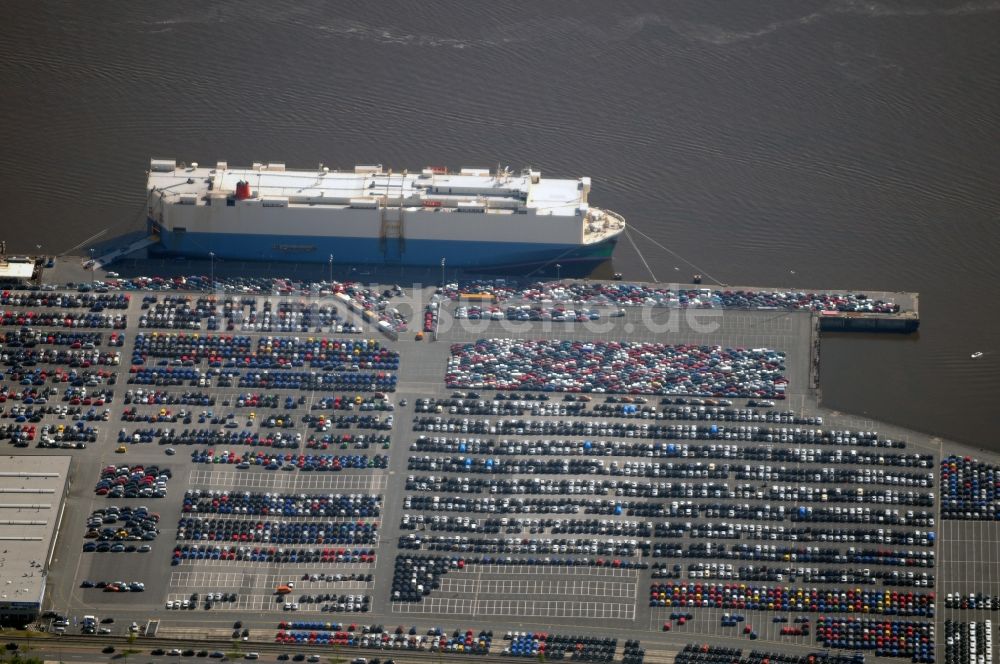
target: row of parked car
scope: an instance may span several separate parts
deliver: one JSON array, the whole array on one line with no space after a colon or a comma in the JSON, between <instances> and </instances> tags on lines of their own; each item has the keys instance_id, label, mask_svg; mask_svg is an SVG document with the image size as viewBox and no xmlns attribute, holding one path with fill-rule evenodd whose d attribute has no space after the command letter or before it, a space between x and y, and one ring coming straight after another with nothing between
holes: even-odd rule
<instances>
[{"instance_id":1,"label":"row of parked car","mask_svg":"<svg viewBox=\"0 0 1000 664\"><path fill-rule=\"evenodd\" d=\"M238 601L239 597L238 593L232 592L213 592L211 593L205 593L203 606L207 610L212 608L217 604L231 604ZM167 600L164 607L168 610L188 610L197 608L200 598L199 593L193 593L191 597L187 599L177 600Z\"/></svg>"},{"instance_id":2,"label":"row of parked car","mask_svg":"<svg viewBox=\"0 0 1000 664\"><path fill-rule=\"evenodd\" d=\"M397 378L395 374L381 371L372 373L361 372L355 373L334 370L330 364L330 371L324 366L324 372L304 372L278 371L259 373L249 372L239 378L237 384L239 388L264 389L278 389L324 391L355 391L392 392L396 390Z\"/></svg>"},{"instance_id":3,"label":"row of parked car","mask_svg":"<svg viewBox=\"0 0 1000 664\"><path fill-rule=\"evenodd\" d=\"M600 456L660 458L694 458L724 460L739 460L802 464L813 463L838 465L847 464L860 467L851 470L852 476L872 478L857 482L867 484L901 484L907 486L934 486L932 470L914 474L886 471L883 467L931 468L934 464L932 455L876 452L854 449L847 450L816 447L798 447L790 448L760 445L740 445L732 443L695 444L660 441L545 439L538 440L518 438L485 438L469 436L435 436L419 435L410 446L411 451L502 455L557 456ZM748 474L763 470L770 474L812 475L818 471L809 468L756 466L732 464L723 464L727 469ZM825 474L836 471L828 466L818 472ZM891 477L899 477L900 481L893 482Z\"/></svg>"},{"instance_id":4,"label":"row of parked car","mask_svg":"<svg viewBox=\"0 0 1000 664\"><path fill-rule=\"evenodd\" d=\"M864 653L843 654L826 651L814 652L800 655L788 652L753 650L746 654L739 648L688 643L675 656L675 664L864 664Z\"/></svg>"},{"instance_id":5,"label":"row of parked car","mask_svg":"<svg viewBox=\"0 0 1000 664\"><path fill-rule=\"evenodd\" d=\"M226 546L203 544L185 544L175 546L171 565L179 565L182 561L215 560L238 563L257 562L273 564L282 564L305 563L311 564L358 563L374 564L376 557L375 548L340 548L304 549L277 547Z\"/></svg>"},{"instance_id":6,"label":"row of parked car","mask_svg":"<svg viewBox=\"0 0 1000 664\"><path fill-rule=\"evenodd\" d=\"M935 564L934 550L903 550L848 547L846 551L836 548L820 546L794 546L740 543L727 544L697 542L689 544L678 542L661 542L654 545L653 557L687 559L708 558L778 562L874 564L892 566L933 568ZM663 567L664 563L653 563Z\"/></svg>"},{"instance_id":7,"label":"row of parked car","mask_svg":"<svg viewBox=\"0 0 1000 664\"><path fill-rule=\"evenodd\" d=\"M532 321L541 322L584 322L601 320L601 313L595 308L583 308L575 309L562 306L517 305L502 307L494 305L482 306L457 306L454 311L454 319L485 320Z\"/></svg>"},{"instance_id":8,"label":"row of parked car","mask_svg":"<svg viewBox=\"0 0 1000 664\"><path fill-rule=\"evenodd\" d=\"M993 622L990 618L982 621L970 621L966 622L949 620L945 620L945 664L989 664L994 661L993 648Z\"/></svg>"},{"instance_id":9,"label":"row of parked car","mask_svg":"<svg viewBox=\"0 0 1000 664\"><path fill-rule=\"evenodd\" d=\"M547 304L557 303L596 305L691 307L735 309L828 311L893 313L899 311L899 304L871 298L863 293L819 293L799 291L762 291L700 288L682 289L666 288L650 284L611 282L579 281L569 282L555 281L522 283L505 279L501 280L473 280L445 285L438 293L455 301L473 294L479 297L490 296L497 302L518 301Z\"/></svg>"},{"instance_id":10,"label":"row of parked car","mask_svg":"<svg viewBox=\"0 0 1000 664\"><path fill-rule=\"evenodd\" d=\"M126 391L123 402L126 406L132 404L145 405L181 405L214 406L217 398L214 393L199 391L195 392L189 391L182 392L141 389L130 389Z\"/></svg>"},{"instance_id":11,"label":"row of parked car","mask_svg":"<svg viewBox=\"0 0 1000 664\"><path fill-rule=\"evenodd\" d=\"M232 519L217 519L193 517L183 517L178 522L176 540L252 542L283 544L340 544L344 545L373 544L378 542L378 523L364 521L310 522L259 521Z\"/></svg>"},{"instance_id":12,"label":"row of parked car","mask_svg":"<svg viewBox=\"0 0 1000 664\"><path fill-rule=\"evenodd\" d=\"M571 659L575 661L607 663L613 661L616 655L618 640L614 638L585 635L567 635L542 632L512 634L509 644L502 650L501 655L517 657L528 657L544 660L556 660Z\"/></svg>"},{"instance_id":13,"label":"row of parked car","mask_svg":"<svg viewBox=\"0 0 1000 664\"><path fill-rule=\"evenodd\" d=\"M113 581L97 581L83 580L80 585L81 588L90 589L92 588L101 589L106 592L145 592L145 583L137 581L123 581L119 580Z\"/></svg>"},{"instance_id":14,"label":"row of parked car","mask_svg":"<svg viewBox=\"0 0 1000 664\"><path fill-rule=\"evenodd\" d=\"M251 515L353 517L366 518L379 516L383 498L377 494L295 494L242 492L223 490L190 489L185 493L182 511L186 513L205 513Z\"/></svg>"},{"instance_id":15,"label":"row of parked car","mask_svg":"<svg viewBox=\"0 0 1000 664\"><path fill-rule=\"evenodd\" d=\"M611 519L516 518L502 517L494 517L482 519L471 518L467 516L427 515L420 513L403 513L401 517L400 526L401 530L428 530L432 532L448 532L494 534L502 533L514 535L529 531L532 535L547 532L553 535L566 534L584 534L626 537L651 537L653 533L653 523L627 520Z\"/></svg>"},{"instance_id":16,"label":"row of parked car","mask_svg":"<svg viewBox=\"0 0 1000 664\"><path fill-rule=\"evenodd\" d=\"M96 307L111 309L128 309L131 295L127 293L76 293L5 290L0 293L0 306L21 307L36 309L44 307L83 308L89 309Z\"/></svg>"},{"instance_id":17,"label":"row of parked car","mask_svg":"<svg viewBox=\"0 0 1000 664\"><path fill-rule=\"evenodd\" d=\"M967 593L949 592L945 599L945 608L951 609L974 610L987 610L996 611L1000 610L1000 596L981 592L971 592Z\"/></svg>"},{"instance_id":18,"label":"row of parked car","mask_svg":"<svg viewBox=\"0 0 1000 664\"><path fill-rule=\"evenodd\" d=\"M679 345L637 342L494 339L452 345L445 383L452 388L648 394L684 393L696 396L783 398L787 381L784 375L784 352L767 349L735 349L716 346Z\"/></svg>"},{"instance_id":19,"label":"row of parked car","mask_svg":"<svg viewBox=\"0 0 1000 664\"><path fill-rule=\"evenodd\" d=\"M235 427L225 426L226 431L212 430L206 429L177 431L171 428L146 429L142 430L149 442L156 440L162 445L245 445L253 447L268 447L278 449L299 449L302 438L302 433L275 432L271 433L259 433L246 430L236 432Z\"/></svg>"},{"instance_id":20,"label":"row of parked car","mask_svg":"<svg viewBox=\"0 0 1000 664\"><path fill-rule=\"evenodd\" d=\"M127 321L126 314L108 314L93 312L84 313L71 312L19 311L5 310L0 312L0 326L32 327L37 326L71 328L102 328L125 329Z\"/></svg>"},{"instance_id":21,"label":"row of parked car","mask_svg":"<svg viewBox=\"0 0 1000 664\"><path fill-rule=\"evenodd\" d=\"M719 582L669 581L654 583L650 586L649 603L651 607L708 607L729 609L845 613L859 613L934 617L935 597L933 592L924 593L911 591L881 590L858 588L810 588L787 586L756 586L751 584L732 582Z\"/></svg>"},{"instance_id":22,"label":"row of parked car","mask_svg":"<svg viewBox=\"0 0 1000 664\"><path fill-rule=\"evenodd\" d=\"M66 346L73 350L93 350L102 344L103 332L79 332L45 331L35 328L26 327L15 331L11 330L5 331L0 334L0 343L7 348L35 348L40 345ZM121 347L124 343L125 335L114 331L108 336L107 345L113 347Z\"/></svg>"},{"instance_id":23,"label":"row of parked car","mask_svg":"<svg viewBox=\"0 0 1000 664\"><path fill-rule=\"evenodd\" d=\"M402 550L419 550L469 553L540 554L600 555L615 556L636 556L645 554L650 546L648 542L641 543L635 540L608 538L597 539L581 538L528 538L472 537L460 535L425 535L413 533L399 537L398 548Z\"/></svg>"},{"instance_id":24,"label":"row of parked car","mask_svg":"<svg viewBox=\"0 0 1000 664\"><path fill-rule=\"evenodd\" d=\"M118 366L121 358L119 352L96 349L79 349L57 348L46 349L26 348L18 348L3 352L0 356L0 360L8 366L19 367L28 367L35 366L39 363L61 365L73 368L88 368L92 366Z\"/></svg>"},{"instance_id":25,"label":"row of parked car","mask_svg":"<svg viewBox=\"0 0 1000 664\"><path fill-rule=\"evenodd\" d=\"M166 496L167 490L167 483L172 476L172 472L167 468L160 469L157 465L144 466L140 465L131 466L125 465L117 466L111 465L102 469L98 482L95 486L96 495L112 498L137 498L142 497L161 498Z\"/></svg>"},{"instance_id":26,"label":"row of parked car","mask_svg":"<svg viewBox=\"0 0 1000 664\"><path fill-rule=\"evenodd\" d=\"M492 631L482 630L477 634L472 630L456 630L450 634L440 628L431 628L426 635L418 634L414 626L406 633L401 626L394 632L389 632L381 626L360 626L353 624L345 626L340 623L320 623L300 621L281 621L274 641L279 644L309 646L355 647L364 649L391 650L407 650L488 655L493 637ZM351 660L351 664L395 664L391 659L357 657ZM292 661L303 661L304 655L294 655ZM308 661L319 661L319 656L314 656ZM282 660L283 656L279 654L278 659Z\"/></svg>"},{"instance_id":27,"label":"row of parked car","mask_svg":"<svg viewBox=\"0 0 1000 664\"><path fill-rule=\"evenodd\" d=\"M153 542L159 533L159 514L151 512L144 506L136 507L112 505L106 508L100 508L93 511L87 520L85 538L96 541L85 542L84 552L124 552L127 546L143 546L135 542ZM143 551L150 550L146 547Z\"/></svg>"},{"instance_id":28,"label":"row of parked car","mask_svg":"<svg viewBox=\"0 0 1000 664\"><path fill-rule=\"evenodd\" d=\"M943 519L962 520L1000 520L1000 465L980 461L971 457L951 455L941 460L940 464L941 514Z\"/></svg>"},{"instance_id":29,"label":"row of parked car","mask_svg":"<svg viewBox=\"0 0 1000 664\"><path fill-rule=\"evenodd\" d=\"M903 621L860 618L843 618L827 616L821 616L816 622L816 640L826 647L846 650L871 651L878 657L901 657L910 658L912 662L931 664L935 661L934 623L909 620Z\"/></svg>"},{"instance_id":30,"label":"row of parked car","mask_svg":"<svg viewBox=\"0 0 1000 664\"><path fill-rule=\"evenodd\" d=\"M319 437L314 434L309 436L305 441L305 448L310 449L324 450L334 448L345 450L350 449L361 450L376 447L383 449L389 449L391 442L391 435L384 434L340 433L342 434L327 434Z\"/></svg>"},{"instance_id":31,"label":"row of parked car","mask_svg":"<svg viewBox=\"0 0 1000 664\"><path fill-rule=\"evenodd\" d=\"M163 358L169 361L177 360L186 367L206 360L210 366L226 366L260 368L280 368L308 366L315 368L330 366L341 370L346 367L356 370L398 370L399 352L384 347L375 339L329 339L322 337L261 337L255 343L250 336L241 336L151 332L137 334L133 349L132 364L145 364L150 358Z\"/></svg>"}]
</instances>

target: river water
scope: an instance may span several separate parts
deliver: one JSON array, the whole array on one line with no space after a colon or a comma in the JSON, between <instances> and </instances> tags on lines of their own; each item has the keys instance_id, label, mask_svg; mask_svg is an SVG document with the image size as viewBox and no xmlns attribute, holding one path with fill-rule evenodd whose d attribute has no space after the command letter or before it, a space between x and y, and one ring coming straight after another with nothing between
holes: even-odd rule
<instances>
[{"instance_id":1,"label":"river water","mask_svg":"<svg viewBox=\"0 0 1000 664\"><path fill-rule=\"evenodd\" d=\"M0 178L0 233L11 251L63 252L106 227L111 235L142 227L145 172L150 156L236 164L273 160L301 167L382 163L392 167L531 165L550 175L593 177L592 203L621 212L635 228L672 249L682 260L633 234L657 280L688 279L696 270L724 282L810 288L912 290L921 292L922 328L917 337L830 335L823 342L822 379L826 404L999 450L995 405L1000 399L1000 267L1000 160L996 154L1000 106L1000 0L796 0L784 2L396 2L339 3L277 0L213 2L10 2L0 47ZM615 267L629 278L651 278L633 246L624 240L615 254Z\"/></svg>"}]
</instances>

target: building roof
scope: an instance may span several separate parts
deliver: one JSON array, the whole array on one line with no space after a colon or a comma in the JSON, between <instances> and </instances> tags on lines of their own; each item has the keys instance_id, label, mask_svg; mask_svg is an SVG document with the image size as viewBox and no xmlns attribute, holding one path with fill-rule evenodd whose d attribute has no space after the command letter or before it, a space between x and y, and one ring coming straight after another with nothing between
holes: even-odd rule
<instances>
[{"instance_id":1,"label":"building roof","mask_svg":"<svg viewBox=\"0 0 1000 664\"><path fill-rule=\"evenodd\" d=\"M33 274L35 265L33 261L29 259L11 259L5 260L0 260L0 279L30 279Z\"/></svg>"},{"instance_id":2,"label":"building roof","mask_svg":"<svg viewBox=\"0 0 1000 664\"><path fill-rule=\"evenodd\" d=\"M40 604L44 591L49 555L61 512L63 496L71 460L70 456L9 455L0 457L0 550L0 606L14 604Z\"/></svg>"}]
</instances>

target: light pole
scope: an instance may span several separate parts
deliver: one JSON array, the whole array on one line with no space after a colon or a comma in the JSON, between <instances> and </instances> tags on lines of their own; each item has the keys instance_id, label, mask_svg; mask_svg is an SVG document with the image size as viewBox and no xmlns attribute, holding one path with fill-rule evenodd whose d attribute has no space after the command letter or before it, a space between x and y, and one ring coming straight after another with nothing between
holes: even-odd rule
<instances>
[{"instance_id":1,"label":"light pole","mask_svg":"<svg viewBox=\"0 0 1000 664\"><path fill-rule=\"evenodd\" d=\"M555 266L557 270L557 281L561 281L561 264L557 263L556 262Z\"/></svg>"},{"instance_id":2,"label":"light pole","mask_svg":"<svg viewBox=\"0 0 1000 664\"><path fill-rule=\"evenodd\" d=\"M214 256L215 256L214 252L210 251L209 253L210 259L210 290L214 290Z\"/></svg>"},{"instance_id":3,"label":"light pole","mask_svg":"<svg viewBox=\"0 0 1000 664\"><path fill-rule=\"evenodd\" d=\"M441 261L441 286L443 290L445 283L445 274L446 258L442 256Z\"/></svg>"},{"instance_id":4,"label":"light pole","mask_svg":"<svg viewBox=\"0 0 1000 664\"><path fill-rule=\"evenodd\" d=\"M330 253L329 258L329 280L332 285L333 279L333 265L334 255Z\"/></svg>"}]
</instances>

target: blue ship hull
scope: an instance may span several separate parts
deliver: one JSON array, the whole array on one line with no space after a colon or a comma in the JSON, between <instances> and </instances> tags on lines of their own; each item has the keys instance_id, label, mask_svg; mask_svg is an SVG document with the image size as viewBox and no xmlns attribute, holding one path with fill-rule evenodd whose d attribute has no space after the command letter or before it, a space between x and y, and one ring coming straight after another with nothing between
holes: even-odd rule
<instances>
[{"instance_id":1,"label":"blue ship hull","mask_svg":"<svg viewBox=\"0 0 1000 664\"><path fill-rule=\"evenodd\" d=\"M408 266L439 266L443 257L449 268L484 269L518 268L560 265L576 268L591 267L611 258L619 236L614 236L602 242L588 245L454 241L407 240L401 245L394 239L382 246L378 239L333 237L268 235L236 235L225 233L176 232L161 230L159 243L150 248L150 254L206 259L211 251L219 258L230 260L311 263L327 263L331 254L337 264L384 264Z\"/></svg>"}]
</instances>

